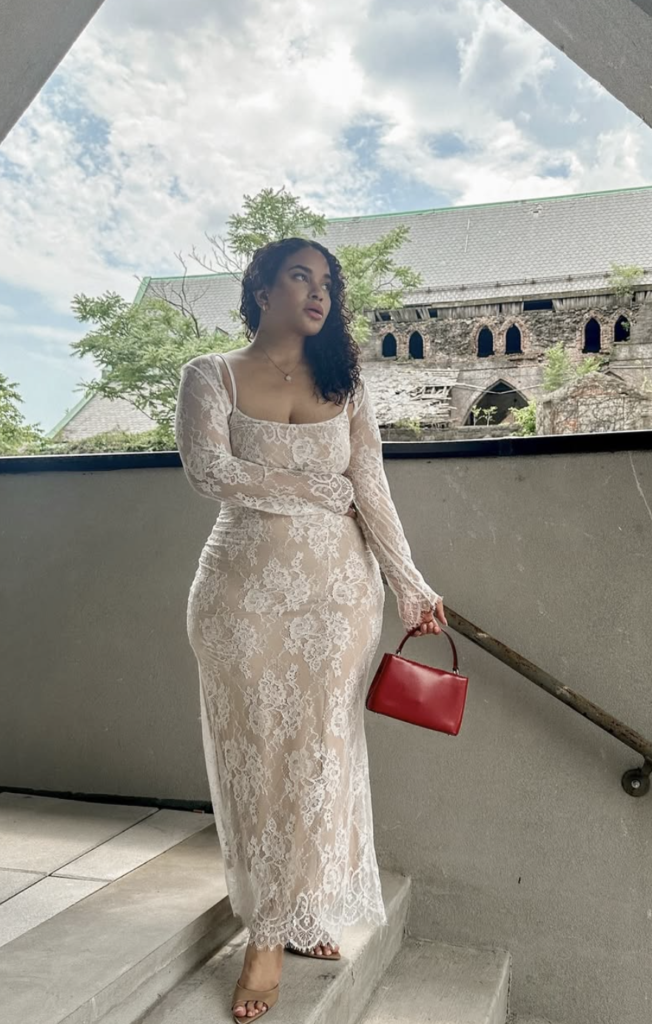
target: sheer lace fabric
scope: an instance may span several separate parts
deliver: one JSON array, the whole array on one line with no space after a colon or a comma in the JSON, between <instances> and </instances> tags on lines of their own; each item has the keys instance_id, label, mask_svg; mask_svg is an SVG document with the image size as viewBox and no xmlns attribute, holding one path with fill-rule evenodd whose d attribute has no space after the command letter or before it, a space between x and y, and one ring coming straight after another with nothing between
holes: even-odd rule
<instances>
[{"instance_id":1,"label":"sheer lace fabric","mask_svg":"<svg viewBox=\"0 0 652 1024\"><path fill-rule=\"evenodd\" d=\"M221 503L216 522L202 550L188 599L186 629L198 663L202 734L208 779L231 904L259 948L290 942L304 951L324 942L341 942L342 928L363 919L384 925L386 920L373 841L373 821L363 714L370 669L380 638L385 596L379 564L397 598L399 613L406 629L418 624L423 608L433 608L439 596L416 570L384 474L380 432L364 377L356 394L351 424L346 409L324 423L292 424L253 419L240 412L232 373L232 405L215 356L203 355L183 365L175 421L176 438L186 478L197 492ZM344 514L354 499L359 521Z\"/></svg>"}]
</instances>

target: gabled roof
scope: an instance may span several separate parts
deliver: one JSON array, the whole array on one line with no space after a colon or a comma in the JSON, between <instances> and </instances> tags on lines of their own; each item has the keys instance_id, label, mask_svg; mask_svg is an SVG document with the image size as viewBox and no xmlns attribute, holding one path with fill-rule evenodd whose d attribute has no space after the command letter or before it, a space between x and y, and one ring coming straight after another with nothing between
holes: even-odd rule
<instances>
[{"instance_id":1,"label":"gabled roof","mask_svg":"<svg viewBox=\"0 0 652 1024\"><path fill-rule=\"evenodd\" d=\"M237 324L231 313L239 307L241 290L239 281L229 273L224 274L190 275L183 277L144 278L133 303L138 304L145 298L159 297L171 299L175 303L184 298L201 324L209 330L221 330L229 334L236 334Z\"/></svg>"},{"instance_id":2,"label":"gabled roof","mask_svg":"<svg viewBox=\"0 0 652 1024\"><path fill-rule=\"evenodd\" d=\"M398 225L408 225L411 234L396 258L422 274L422 286L407 296L407 305L429 305L559 295L608 289L608 274L612 263L643 266L646 272L643 283L652 285L652 186L601 192L330 220L321 242L334 251L343 245L371 243ZM186 276L184 285L187 297L200 321L211 330L218 328L233 334L235 324L229 313L240 304L240 283L230 274ZM135 301L156 293L173 295L181 290L183 277L145 278Z\"/></svg>"},{"instance_id":3,"label":"gabled roof","mask_svg":"<svg viewBox=\"0 0 652 1024\"><path fill-rule=\"evenodd\" d=\"M71 441L78 440L108 431L123 430L132 433L139 433L152 429L156 425L154 420L137 408L129 401L123 398L110 399L102 395L92 394L81 399L45 436L53 439L61 433L61 440Z\"/></svg>"}]
</instances>

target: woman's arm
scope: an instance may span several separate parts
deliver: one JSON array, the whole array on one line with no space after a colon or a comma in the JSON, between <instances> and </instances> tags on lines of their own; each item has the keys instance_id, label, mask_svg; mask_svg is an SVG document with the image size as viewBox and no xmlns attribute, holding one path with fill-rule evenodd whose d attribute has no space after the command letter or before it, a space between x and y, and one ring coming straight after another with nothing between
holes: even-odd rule
<instances>
[{"instance_id":1,"label":"woman's arm","mask_svg":"<svg viewBox=\"0 0 652 1024\"><path fill-rule=\"evenodd\" d=\"M414 564L409 546L392 499L383 464L381 435L367 384L361 377L362 393L358 398L351 422L351 460L345 474L353 483L357 517L366 541L377 559L397 600L399 616L408 631L421 623L422 611L434 610L437 601L442 597L428 585Z\"/></svg>"},{"instance_id":2,"label":"woman's arm","mask_svg":"<svg viewBox=\"0 0 652 1024\"><path fill-rule=\"evenodd\" d=\"M313 512L320 506L337 513L345 514L352 500L353 486L343 474L326 472L307 472L267 466L237 458L231 451L228 420L231 404L224 382L209 356L199 356L183 364L175 417L175 436L185 474L192 487L202 495L217 500L228 499L246 507L284 515L292 515Z\"/></svg>"}]
</instances>

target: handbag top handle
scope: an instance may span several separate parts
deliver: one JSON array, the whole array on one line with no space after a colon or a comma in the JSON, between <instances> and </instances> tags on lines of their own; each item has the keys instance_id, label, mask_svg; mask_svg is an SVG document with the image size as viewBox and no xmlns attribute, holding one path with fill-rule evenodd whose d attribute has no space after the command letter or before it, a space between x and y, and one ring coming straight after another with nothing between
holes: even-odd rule
<instances>
[{"instance_id":1,"label":"handbag top handle","mask_svg":"<svg viewBox=\"0 0 652 1024\"><path fill-rule=\"evenodd\" d=\"M446 630L442 628L441 633L445 635L451 645L453 653L453 672L459 674L458 663L458 659L456 647L452 638ZM403 646L406 642L420 626L416 626L411 630L406 633L396 650L396 655L401 655L401 651Z\"/></svg>"}]
</instances>

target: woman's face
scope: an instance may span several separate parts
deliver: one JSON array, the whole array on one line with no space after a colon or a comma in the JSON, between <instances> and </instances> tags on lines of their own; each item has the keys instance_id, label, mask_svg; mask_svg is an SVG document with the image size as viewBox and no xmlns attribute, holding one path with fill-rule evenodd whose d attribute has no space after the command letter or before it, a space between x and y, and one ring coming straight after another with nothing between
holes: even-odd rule
<instances>
[{"instance_id":1,"label":"woman's face","mask_svg":"<svg viewBox=\"0 0 652 1024\"><path fill-rule=\"evenodd\" d=\"M312 247L308 246L286 257L279 269L274 285L260 292L260 300L267 308L263 313L265 326L292 332L305 337L319 334L331 309L331 295L332 281L328 262L322 253Z\"/></svg>"}]
</instances>

